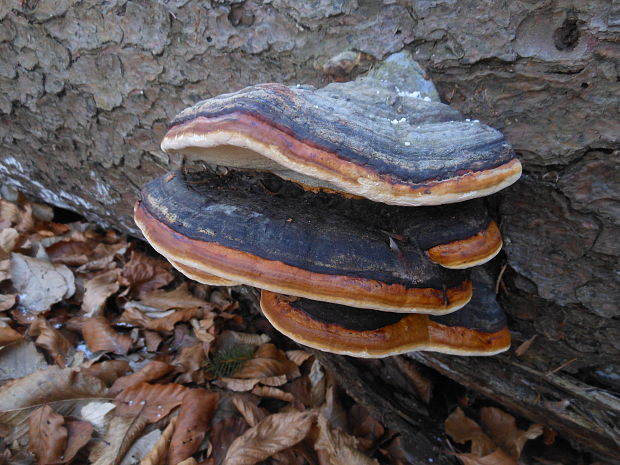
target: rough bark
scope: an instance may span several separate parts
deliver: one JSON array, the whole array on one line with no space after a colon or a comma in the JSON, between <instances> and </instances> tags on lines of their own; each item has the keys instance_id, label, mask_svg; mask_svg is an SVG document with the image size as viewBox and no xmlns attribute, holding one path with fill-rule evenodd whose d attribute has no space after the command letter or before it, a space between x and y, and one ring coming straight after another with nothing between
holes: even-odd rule
<instances>
[{"instance_id":1,"label":"rough bark","mask_svg":"<svg viewBox=\"0 0 620 465\"><path fill-rule=\"evenodd\" d=\"M252 0L209 4L192 0L132 1L9 0L0 3L0 176L38 199L83 213L89 218L136 234L130 211L140 185L176 164L157 148L167 123L178 111L200 99L261 82L306 83L319 86L335 79L353 78L389 53L408 48L437 84L442 99L468 116L502 130L524 162L525 175L518 184L492 199L505 237L505 290L499 294L510 319L516 345L537 335L533 345L519 358L512 354L489 361L421 355L418 359L534 420L549 411L544 401L568 399L567 417L582 415L584 392L611 395L620 391L620 247L617 240L620 235L620 4L616 1L525 0L508 2L406 1L384 2L355 0L302 2L277 0L264 4ZM618 450L617 411L609 410L613 426L603 426L591 447L609 458ZM552 378L563 386L560 391L533 388L540 396L522 403L527 381L560 367ZM575 424L558 422L553 425L571 440L587 442ZM483 383L475 374L487 372L489 380L503 380L502 384ZM516 365L528 377L505 376Z\"/></svg>"}]
</instances>

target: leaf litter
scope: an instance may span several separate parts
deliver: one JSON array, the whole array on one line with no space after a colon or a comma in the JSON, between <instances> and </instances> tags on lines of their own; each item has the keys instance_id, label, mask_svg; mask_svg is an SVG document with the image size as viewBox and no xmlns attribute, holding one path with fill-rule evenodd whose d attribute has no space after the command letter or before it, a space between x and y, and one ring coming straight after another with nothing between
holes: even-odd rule
<instances>
[{"instance_id":1,"label":"leaf litter","mask_svg":"<svg viewBox=\"0 0 620 465\"><path fill-rule=\"evenodd\" d=\"M44 205L30 203L17 194L12 201L0 199L0 422L0 461L45 464L241 465L266 464L314 465L408 463L399 435L368 414L364 407L347 397L312 353L279 337L273 340L227 289L193 283L177 273L171 265L137 241L131 241L113 231L103 231L87 223L54 223L54 210ZM513 416L494 408L481 409L479 424L458 409L446 420L446 431L456 443L471 443L470 451L455 454L464 464L515 464L527 441L542 433L537 424L525 430L518 429ZM431 401L434 385L409 361L401 360L403 372L427 404Z\"/></svg>"}]
</instances>

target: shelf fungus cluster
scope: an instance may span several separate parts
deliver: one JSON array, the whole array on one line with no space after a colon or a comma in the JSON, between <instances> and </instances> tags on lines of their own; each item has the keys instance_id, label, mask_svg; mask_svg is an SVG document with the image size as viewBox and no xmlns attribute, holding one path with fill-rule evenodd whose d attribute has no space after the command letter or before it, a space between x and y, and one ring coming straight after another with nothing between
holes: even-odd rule
<instances>
[{"instance_id":1,"label":"shelf fungus cluster","mask_svg":"<svg viewBox=\"0 0 620 465\"><path fill-rule=\"evenodd\" d=\"M465 355L491 355L508 349L511 340L504 317L490 287L480 273L469 274L469 268L486 263L499 252L503 244L498 226L488 215L483 197L514 183L520 175L521 165L501 133L475 121L465 120L456 110L438 102L437 93L408 55L401 53L388 58L383 65L356 81L331 84L319 90L309 86L258 85L197 103L177 116L161 143L164 150L210 166L221 165L228 169L176 170L146 184L135 207L135 219L148 241L178 269L194 280L213 285L250 285L261 289L261 309L275 328L301 344L331 352L361 357L382 357L418 349Z\"/></svg>"}]
</instances>

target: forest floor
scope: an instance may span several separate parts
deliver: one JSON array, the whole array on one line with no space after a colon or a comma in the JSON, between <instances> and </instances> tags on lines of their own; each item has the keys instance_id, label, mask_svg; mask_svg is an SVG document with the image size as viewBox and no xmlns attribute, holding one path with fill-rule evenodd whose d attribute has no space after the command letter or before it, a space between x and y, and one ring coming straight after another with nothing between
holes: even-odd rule
<instances>
[{"instance_id":1,"label":"forest floor","mask_svg":"<svg viewBox=\"0 0 620 465\"><path fill-rule=\"evenodd\" d=\"M0 213L0 463L29 464L238 464L414 464L407 449L416 445L402 444L398 432L389 430L338 387L332 376L309 351L276 333L264 318L244 304L231 289L212 287L187 280L145 244L84 222L76 215L29 201L5 188ZM447 380L439 381L403 358L420 401L440 403L444 431L436 431L440 451L469 465L553 464L565 462L569 449L550 429L518 420ZM450 391L438 392L442 383L450 383Z\"/></svg>"}]
</instances>

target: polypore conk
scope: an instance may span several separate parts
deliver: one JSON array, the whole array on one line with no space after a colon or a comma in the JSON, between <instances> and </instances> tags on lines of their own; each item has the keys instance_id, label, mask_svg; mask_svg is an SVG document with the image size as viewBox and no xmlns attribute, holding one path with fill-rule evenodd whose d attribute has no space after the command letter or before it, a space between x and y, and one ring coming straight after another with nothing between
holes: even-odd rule
<instances>
[{"instance_id":1,"label":"polypore conk","mask_svg":"<svg viewBox=\"0 0 620 465\"><path fill-rule=\"evenodd\" d=\"M417 64L405 53L387 60L381 67L352 82L331 84L321 89L305 86L286 86L279 84L262 84L200 102L180 113L174 120L161 145L165 152L177 152L209 163L254 170L269 170L284 178L309 186L334 189L388 204L416 206L452 203L492 194L514 183L521 175L521 164L501 133L479 122L466 120L455 109L431 99L436 97L432 84L421 77Z\"/></svg>"},{"instance_id":2,"label":"polypore conk","mask_svg":"<svg viewBox=\"0 0 620 465\"><path fill-rule=\"evenodd\" d=\"M433 262L425 250L465 241L482 233L488 228L489 219L475 208L463 215L456 208L447 206L430 216L416 209L401 209L403 217L396 217L394 224L407 223L409 237L388 233L377 226L346 214L346 206L331 211L315 199L316 194L304 193L297 197L277 196L234 173L222 177L207 173L186 173L178 171L152 181L144 187L141 200L136 204L135 215L136 222L153 247L189 276L210 283L213 276L227 281L334 303L388 311L442 314L457 310L468 302L471 296L471 284L462 272L446 270ZM420 228L414 228L411 223L420 223Z\"/></svg>"},{"instance_id":3,"label":"polypore conk","mask_svg":"<svg viewBox=\"0 0 620 465\"><path fill-rule=\"evenodd\" d=\"M461 355L493 355L507 350L510 346L511 337L506 325L504 313L495 300L492 290L478 281L474 283L474 298L467 305L457 312L442 316L390 313L348 307L278 294L263 290L261 294L261 308L265 316L276 329L298 343L324 351L357 357L374 358L389 356L416 350L422 350Z\"/></svg>"}]
</instances>

